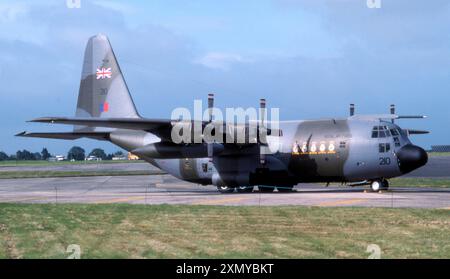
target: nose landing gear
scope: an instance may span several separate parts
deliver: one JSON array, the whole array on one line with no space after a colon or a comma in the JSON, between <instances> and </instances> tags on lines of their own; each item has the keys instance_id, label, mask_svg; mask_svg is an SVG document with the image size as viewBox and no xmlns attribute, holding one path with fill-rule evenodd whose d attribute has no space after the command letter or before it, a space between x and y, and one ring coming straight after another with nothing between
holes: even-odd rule
<instances>
[{"instance_id":1,"label":"nose landing gear","mask_svg":"<svg viewBox=\"0 0 450 279\"><path fill-rule=\"evenodd\" d=\"M235 188L223 185L224 186L217 186L217 188L220 193L225 193L223 194L229 193L233 193L235 189Z\"/></svg>"},{"instance_id":2,"label":"nose landing gear","mask_svg":"<svg viewBox=\"0 0 450 279\"><path fill-rule=\"evenodd\" d=\"M384 179L379 179L373 180L370 184L371 189L373 192L377 192L383 190L387 190L389 188L389 184L388 180Z\"/></svg>"}]
</instances>

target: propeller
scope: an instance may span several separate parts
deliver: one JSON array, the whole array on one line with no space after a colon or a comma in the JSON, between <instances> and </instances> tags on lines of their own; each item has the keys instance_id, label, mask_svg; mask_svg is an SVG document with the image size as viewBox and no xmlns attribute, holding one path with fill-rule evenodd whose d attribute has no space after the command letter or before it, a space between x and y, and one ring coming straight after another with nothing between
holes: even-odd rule
<instances>
[{"instance_id":1,"label":"propeller","mask_svg":"<svg viewBox=\"0 0 450 279\"><path fill-rule=\"evenodd\" d=\"M208 94L208 105L209 123L212 123L213 119L213 115L214 99L214 95L215 94L212 93ZM210 162L212 161L214 153L213 150L213 143L207 143L207 154Z\"/></svg>"},{"instance_id":2,"label":"propeller","mask_svg":"<svg viewBox=\"0 0 450 279\"><path fill-rule=\"evenodd\" d=\"M390 107L390 114L395 115L395 104L391 104ZM394 119L391 119L391 122L394 123Z\"/></svg>"},{"instance_id":3,"label":"propeller","mask_svg":"<svg viewBox=\"0 0 450 279\"><path fill-rule=\"evenodd\" d=\"M355 113L355 105L354 104L350 104L350 116L353 116Z\"/></svg>"},{"instance_id":4,"label":"propeller","mask_svg":"<svg viewBox=\"0 0 450 279\"><path fill-rule=\"evenodd\" d=\"M266 109L266 99L260 99L260 117L259 132L260 138L262 133L265 137L266 137L266 131L267 131L264 125L265 121ZM265 165L266 161L264 152L262 152L262 147L260 142L260 163L263 165ZM265 139L265 143L266 142L266 138Z\"/></svg>"}]
</instances>

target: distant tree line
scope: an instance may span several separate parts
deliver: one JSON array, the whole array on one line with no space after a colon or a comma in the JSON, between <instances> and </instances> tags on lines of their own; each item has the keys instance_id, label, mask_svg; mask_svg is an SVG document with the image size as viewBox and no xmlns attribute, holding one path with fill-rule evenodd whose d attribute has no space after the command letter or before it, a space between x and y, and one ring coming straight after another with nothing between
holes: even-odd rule
<instances>
[{"instance_id":1,"label":"distant tree line","mask_svg":"<svg viewBox=\"0 0 450 279\"><path fill-rule=\"evenodd\" d=\"M78 146L73 146L68 152L66 158L68 160L82 161L90 156L94 156L102 160L112 160L113 157L121 157L125 156L122 151L118 151L114 153L106 154L104 150L100 148L94 148L86 157L86 151L82 148ZM20 150L15 153L17 154L9 155L2 151L0 151L0 161L16 160L20 161L25 160L32 160L30 161L39 160L47 160L54 156L46 149L48 148L43 148L41 152L31 152L27 150Z\"/></svg>"}]
</instances>

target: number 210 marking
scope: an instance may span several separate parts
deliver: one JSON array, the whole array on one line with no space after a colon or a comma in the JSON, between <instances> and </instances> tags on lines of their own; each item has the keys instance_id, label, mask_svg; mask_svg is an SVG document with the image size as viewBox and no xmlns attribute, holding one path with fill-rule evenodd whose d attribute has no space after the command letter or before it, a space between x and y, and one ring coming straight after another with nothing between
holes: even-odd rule
<instances>
[{"instance_id":1,"label":"number 210 marking","mask_svg":"<svg viewBox=\"0 0 450 279\"><path fill-rule=\"evenodd\" d=\"M379 160L379 165L390 165L391 163L391 159L388 157L380 157Z\"/></svg>"}]
</instances>

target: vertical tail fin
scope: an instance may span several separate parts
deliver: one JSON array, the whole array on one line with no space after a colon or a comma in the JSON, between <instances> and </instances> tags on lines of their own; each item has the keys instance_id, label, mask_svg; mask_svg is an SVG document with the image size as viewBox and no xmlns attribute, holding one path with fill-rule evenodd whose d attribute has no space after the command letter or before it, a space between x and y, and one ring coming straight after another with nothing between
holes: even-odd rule
<instances>
[{"instance_id":1,"label":"vertical tail fin","mask_svg":"<svg viewBox=\"0 0 450 279\"><path fill-rule=\"evenodd\" d=\"M94 117L117 118L138 118L140 117L136 109L108 38L104 35L99 34L90 38L86 47L78 98L76 113L76 117ZM95 128L80 126L75 126L74 131L93 131Z\"/></svg>"}]
</instances>

